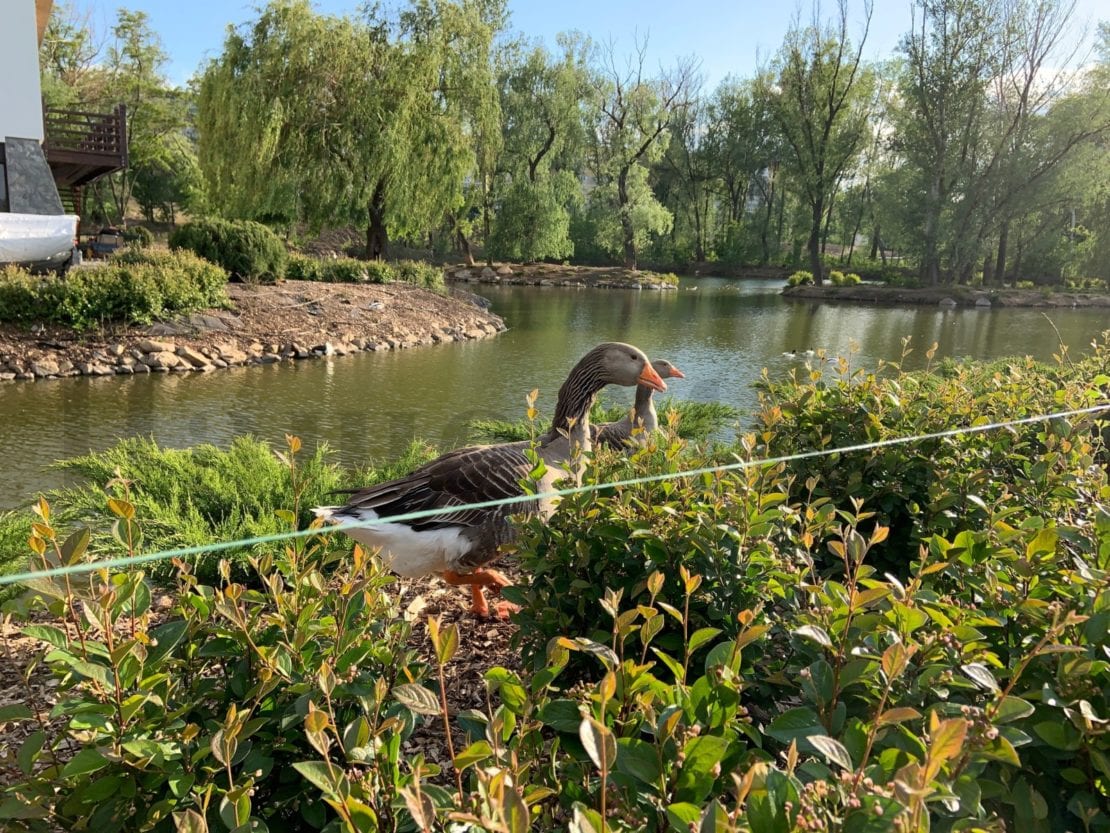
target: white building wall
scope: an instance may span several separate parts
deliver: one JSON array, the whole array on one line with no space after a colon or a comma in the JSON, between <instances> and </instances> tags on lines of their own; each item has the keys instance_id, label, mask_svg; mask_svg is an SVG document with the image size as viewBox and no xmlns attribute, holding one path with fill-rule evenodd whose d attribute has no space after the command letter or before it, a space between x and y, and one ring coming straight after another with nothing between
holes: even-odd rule
<instances>
[{"instance_id":1,"label":"white building wall","mask_svg":"<svg viewBox=\"0 0 1110 833\"><path fill-rule=\"evenodd\" d=\"M38 60L36 13L34 0L0 0L0 142L6 136L43 140L43 126L41 106L41 91Z\"/></svg>"}]
</instances>

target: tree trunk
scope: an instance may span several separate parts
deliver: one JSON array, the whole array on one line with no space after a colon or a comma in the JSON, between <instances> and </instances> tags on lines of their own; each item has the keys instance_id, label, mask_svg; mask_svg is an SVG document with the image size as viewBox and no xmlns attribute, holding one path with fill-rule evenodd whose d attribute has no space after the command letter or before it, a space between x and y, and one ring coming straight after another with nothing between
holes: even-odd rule
<instances>
[{"instance_id":1,"label":"tree trunk","mask_svg":"<svg viewBox=\"0 0 1110 833\"><path fill-rule=\"evenodd\" d=\"M1005 283L1006 275L1006 264L1008 240L1009 228L1010 225L1009 220L1004 220L1001 227L997 253L997 259L994 271L994 275L996 280L999 285Z\"/></svg>"},{"instance_id":2,"label":"tree trunk","mask_svg":"<svg viewBox=\"0 0 1110 833\"><path fill-rule=\"evenodd\" d=\"M770 259L770 249L768 236L774 209L774 202L776 194L776 169L773 165L770 170L768 194L760 236L761 248L761 265L766 266Z\"/></svg>"},{"instance_id":3,"label":"tree trunk","mask_svg":"<svg viewBox=\"0 0 1110 833\"><path fill-rule=\"evenodd\" d=\"M458 244L460 251L464 257L465 263L468 267L472 267L476 265L473 255L470 242L460 227L456 232Z\"/></svg>"},{"instance_id":4,"label":"tree trunk","mask_svg":"<svg viewBox=\"0 0 1110 833\"><path fill-rule=\"evenodd\" d=\"M826 252L828 237L829 237L835 200L836 190L830 195L828 207L825 213L824 226L822 233L821 244L821 252L823 256Z\"/></svg>"},{"instance_id":5,"label":"tree trunk","mask_svg":"<svg viewBox=\"0 0 1110 833\"><path fill-rule=\"evenodd\" d=\"M823 197L819 197L812 205L811 226L807 246L809 254L810 270L813 276L814 284L820 287L823 283L823 269L821 257L821 238L822 222L824 218L824 213Z\"/></svg>"},{"instance_id":6,"label":"tree trunk","mask_svg":"<svg viewBox=\"0 0 1110 833\"><path fill-rule=\"evenodd\" d=\"M926 201L926 213L923 232L924 242L924 251L922 267L923 276L926 283L931 286L937 286L940 282L940 274L938 258L938 234L941 184L939 174L934 176L930 186Z\"/></svg>"},{"instance_id":7,"label":"tree trunk","mask_svg":"<svg viewBox=\"0 0 1110 833\"><path fill-rule=\"evenodd\" d=\"M881 231L881 227L879 223L876 223L872 237L869 259L874 261L878 255L881 247L880 237ZM885 262L885 255L884 257L884 264Z\"/></svg>"},{"instance_id":8,"label":"tree trunk","mask_svg":"<svg viewBox=\"0 0 1110 833\"><path fill-rule=\"evenodd\" d=\"M630 269L637 269L637 255L635 245L634 229L629 208L629 197L627 189L627 177L629 172L626 167L620 171L618 178L618 207L622 231L622 239L624 266Z\"/></svg>"},{"instance_id":9,"label":"tree trunk","mask_svg":"<svg viewBox=\"0 0 1110 833\"><path fill-rule=\"evenodd\" d=\"M993 268L993 261L990 251L984 256L983 269L983 286L989 286L994 283Z\"/></svg>"},{"instance_id":10,"label":"tree trunk","mask_svg":"<svg viewBox=\"0 0 1110 833\"><path fill-rule=\"evenodd\" d=\"M368 222L366 234L366 256L368 260L382 260L386 257L388 245L388 235L385 223L385 200L384 195L385 185L383 181L379 180L368 205Z\"/></svg>"},{"instance_id":11,"label":"tree trunk","mask_svg":"<svg viewBox=\"0 0 1110 833\"><path fill-rule=\"evenodd\" d=\"M779 197L779 206L776 227L776 251L781 253L782 247L785 207L785 190L780 192Z\"/></svg>"}]
</instances>

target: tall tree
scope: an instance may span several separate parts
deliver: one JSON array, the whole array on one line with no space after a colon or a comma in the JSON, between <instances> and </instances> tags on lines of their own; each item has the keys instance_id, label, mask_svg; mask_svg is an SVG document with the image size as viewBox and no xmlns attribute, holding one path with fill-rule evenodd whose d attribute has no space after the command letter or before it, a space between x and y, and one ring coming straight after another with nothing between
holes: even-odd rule
<instances>
[{"instance_id":1,"label":"tall tree","mask_svg":"<svg viewBox=\"0 0 1110 833\"><path fill-rule=\"evenodd\" d=\"M812 23L804 28L796 23L787 34L784 42L772 64L773 84L771 98L773 111L785 146L783 165L797 185L809 209L810 225L807 246L810 267L816 284L822 284L821 237L829 201L866 137L868 93L868 75L862 63L862 52L870 25L871 5L867 5L865 26L855 47L849 38L846 0L840 0L838 20L832 24L820 21L815 10Z\"/></svg>"},{"instance_id":2,"label":"tall tree","mask_svg":"<svg viewBox=\"0 0 1110 833\"><path fill-rule=\"evenodd\" d=\"M475 126L487 120L480 107L496 105L496 97L480 93L491 86L487 53L504 13L502 0L429 0L415 3L395 17L386 17L377 6L368 9L364 20L315 14L307 0L274 0L245 34L230 32L222 54L205 71L199 94L200 160L215 205L229 214L251 217L284 213L314 226L362 221L366 227L367 257L378 260L386 255L390 236L418 236L462 204L464 179L476 169Z\"/></svg>"},{"instance_id":3,"label":"tall tree","mask_svg":"<svg viewBox=\"0 0 1110 833\"><path fill-rule=\"evenodd\" d=\"M496 256L529 262L545 258L568 258L574 251L569 232L571 206L581 198L577 174L581 167L584 105L590 92L586 62L589 43L577 36L560 36L561 55L553 56L540 45L511 53L499 79L504 152L500 160L499 208L489 245Z\"/></svg>"},{"instance_id":4,"label":"tall tree","mask_svg":"<svg viewBox=\"0 0 1110 833\"><path fill-rule=\"evenodd\" d=\"M591 198L602 215L606 206L611 208L619 225L619 250L626 267L636 268L638 250L650 234L666 232L670 225L669 214L655 198L647 182L648 167L659 159L665 146L662 140L673 120L691 104L696 97L694 61L681 61L670 71L653 78L645 75L646 43L641 41L623 68L619 65L611 44L602 53L593 75L596 110L593 127L595 155L594 174L599 185ZM598 232L613 248L612 224L604 222Z\"/></svg>"}]
</instances>

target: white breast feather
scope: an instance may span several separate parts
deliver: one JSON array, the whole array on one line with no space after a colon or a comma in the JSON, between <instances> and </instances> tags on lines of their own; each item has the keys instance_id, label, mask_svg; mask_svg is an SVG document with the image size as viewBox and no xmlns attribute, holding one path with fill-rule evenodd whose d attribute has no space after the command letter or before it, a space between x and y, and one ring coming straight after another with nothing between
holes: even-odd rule
<instances>
[{"instance_id":1,"label":"white breast feather","mask_svg":"<svg viewBox=\"0 0 1110 833\"><path fill-rule=\"evenodd\" d=\"M414 578L455 569L460 559L470 548L471 542L464 538L457 527L417 531L402 523L386 523L363 527L353 527L342 530L345 534L372 551L378 551L385 567L404 577ZM339 515L340 507L318 507L312 510L318 516L335 523L377 520L378 516L374 509L348 510Z\"/></svg>"}]
</instances>

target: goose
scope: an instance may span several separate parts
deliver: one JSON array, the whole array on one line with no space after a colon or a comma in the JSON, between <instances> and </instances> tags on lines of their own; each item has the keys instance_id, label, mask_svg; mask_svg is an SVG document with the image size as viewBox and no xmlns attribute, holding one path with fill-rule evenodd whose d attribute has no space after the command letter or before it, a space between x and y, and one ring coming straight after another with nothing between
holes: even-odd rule
<instances>
[{"instance_id":1,"label":"goose","mask_svg":"<svg viewBox=\"0 0 1110 833\"><path fill-rule=\"evenodd\" d=\"M633 408L624 418L595 428L591 426L594 444L603 444L619 450L625 450L629 444L642 444L658 427L658 418L653 399L654 389L641 383L637 387ZM651 364L661 378L685 378L685 374L667 360L655 360ZM634 426L640 429L639 433L633 435Z\"/></svg>"},{"instance_id":2,"label":"goose","mask_svg":"<svg viewBox=\"0 0 1110 833\"><path fill-rule=\"evenodd\" d=\"M483 567L495 557L501 544L513 537L507 518L516 513L549 517L556 505L552 499L452 511L454 507L524 495L522 484L534 467L529 454L530 442L508 444L472 446L447 453L401 478L359 490L349 490L346 505L314 508L316 515L332 523L354 523L382 519L424 510L443 509L443 513L414 520L382 523L343 530L351 539L380 553L386 567L399 575L412 578L438 573L449 585L471 585L472 613L485 619L491 612L483 591L488 586L497 593L510 582L503 574ZM550 492L556 482L571 474L569 462L575 460L579 466L574 474L581 475L581 454L591 450L589 412L599 391L608 384L641 385L664 392L666 385L642 351L631 345L608 341L590 350L573 368L560 389L551 428L538 439L536 452L548 469L536 486L537 492ZM505 619L514 607L501 601L494 610L499 618Z\"/></svg>"}]
</instances>

